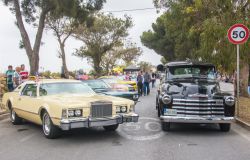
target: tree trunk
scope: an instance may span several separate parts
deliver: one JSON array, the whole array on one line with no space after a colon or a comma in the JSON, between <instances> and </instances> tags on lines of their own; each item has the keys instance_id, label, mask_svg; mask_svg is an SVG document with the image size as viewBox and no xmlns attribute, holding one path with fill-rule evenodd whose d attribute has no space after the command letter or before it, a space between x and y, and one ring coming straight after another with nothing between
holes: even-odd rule
<instances>
[{"instance_id":1,"label":"tree trunk","mask_svg":"<svg viewBox=\"0 0 250 160\"><path fill-rule=\"evenodd\" d=\"M65 51L64 47L65 47L64 43L63 43L59 41L61 53L60 57L61 56L60 58L62 58L62 61L63 73L66 79L67 78L68 79L69 78L69 74L66 62L66 58Z\"/></svg>"},{"instance_id":2,"label":"tree trunk","mask_svg":"<svg viewBox=\"0 0 250 160\"><path fill-rule=\"evenodd\" d=\"M93 59L94 67L93 65L94 71L95 71L97 75L96 76L98 77L102 76L102 68L100 66L100 61L97 59Z\"/></svg>"},{"instance_id":3,"label":"tree trunk","mask_svg":"<svg viewBox=\"0 0 250 160\"><path fill-rule=\"evenodd\" d=\"M19 0L13 0L14 4L15 14L17 22L18 28L20 32L26 53L28 57L30 66L30 75L34 75L38 72L39 68L39 53L41 42L42 37L44 28L44 22L46 17L47 11L42 10L40 16L37 32L35 42L33 48L31 46L30 40L28 34L26 30L22 19L22 15L20 9L20 4Z\"/></svg>"},{"instance_id":4,"label":"tree trunk","mask_svg":"<svg viewBox=\"0 0 250 160\"><path fill-rule=\"evenodd\" d=\"M240 90L241 96L247 97L249 96L248 93L248 88L249 72L249 64L243 61L242 62L242 66L240 70Z\"/></svg>"}]
</instances>

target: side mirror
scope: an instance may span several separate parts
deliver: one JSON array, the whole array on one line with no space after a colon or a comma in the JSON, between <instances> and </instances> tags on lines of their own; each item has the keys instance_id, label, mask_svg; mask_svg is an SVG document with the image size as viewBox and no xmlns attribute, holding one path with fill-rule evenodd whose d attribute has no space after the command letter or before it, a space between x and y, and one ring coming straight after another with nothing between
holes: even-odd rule
<instances>
[{"instance_id":1,"label":"side mirror","mask_svg":"<svg viewBox=\"0 0 250 160\"><path fill-rule=\"evenodd\" d=\"M157 71L163 72L164 70L165 72L165 68L166 69L164 65L161 64L157 66Z\"/></svg>"}]
</instances>

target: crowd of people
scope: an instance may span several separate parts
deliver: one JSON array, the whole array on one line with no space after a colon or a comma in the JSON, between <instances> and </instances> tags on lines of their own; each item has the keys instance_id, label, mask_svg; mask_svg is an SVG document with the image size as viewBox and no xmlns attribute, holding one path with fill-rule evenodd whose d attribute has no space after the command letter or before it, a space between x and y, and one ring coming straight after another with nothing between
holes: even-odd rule
<instances>
[{"instance_id":1,"label":"crowd of people","mask_svg":"<svg viewBox=\"0 0 250 160\"><path fill-rule=\"evenodd\" d=\"M17 66L14 70L13 67L14 66L10 65L8 66L8 70L5 72L6 80L7 87L9 92L13 91L16 87L27 80L28 80L29 76L29 72L26 70L25 69L25 65L23 64L19 66Z\"/></svg>"},{"instance_id":2,"label":"crowd of people","mask_svg":"<svg viewBox=\"0 0 250 160\"><path fill-rule=\"evenodd\" d=\"M141 70L138 74L136 79L137 83L138 92L140 96L145 95L143 96L149 95L150 91L150 83L152 83L152 88L156 87L155 86L156 79L157 77L156 73L152 72L151 74L148 72L146 71L144 74Z\"/></svg>"}]
</instances>

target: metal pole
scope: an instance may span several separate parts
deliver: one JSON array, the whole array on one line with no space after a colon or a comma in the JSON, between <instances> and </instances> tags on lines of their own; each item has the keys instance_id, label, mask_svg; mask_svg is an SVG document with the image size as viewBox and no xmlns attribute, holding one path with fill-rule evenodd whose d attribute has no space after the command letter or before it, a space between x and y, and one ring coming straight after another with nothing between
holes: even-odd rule
<instances>
[{"instance_id":1,"label":"metal pole","mask_svg":"<svg viewBox=\"0 0 250 160\"><path fill-rule=\"evenodd\" d=\"M238 89L240 89L239 74L240 69L239 64L239 44L237 44L237 117L239 117L239 98L240 90Z\"/></svg>"}]
</instances>

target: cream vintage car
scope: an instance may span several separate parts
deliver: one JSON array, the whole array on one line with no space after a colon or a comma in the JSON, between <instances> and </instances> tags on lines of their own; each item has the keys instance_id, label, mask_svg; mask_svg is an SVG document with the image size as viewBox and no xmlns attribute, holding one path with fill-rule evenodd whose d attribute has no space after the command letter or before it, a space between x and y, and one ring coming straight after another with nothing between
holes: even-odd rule
<instances>
[{"instance_id":1,"label":"cream vintage car","mask_svg":"<svg viewBox=\"0 0 250 160\"><path fill-rule=\"evenodd\" d=\"M40 80L40 82L29 81L22 84L12 92L4 94L2 103L10 112L10 117L13 124L20 124L23 119L30 121L43 126L44 135L48 138L57 138L62 130L70 130L76 128L85 128L101 126L108 131L115 131L122 122L138 122L139 115L134 112L134 102L126 99L96 94L91 88L79 81L73 80Z\"/></svg>"}]
</instances>

